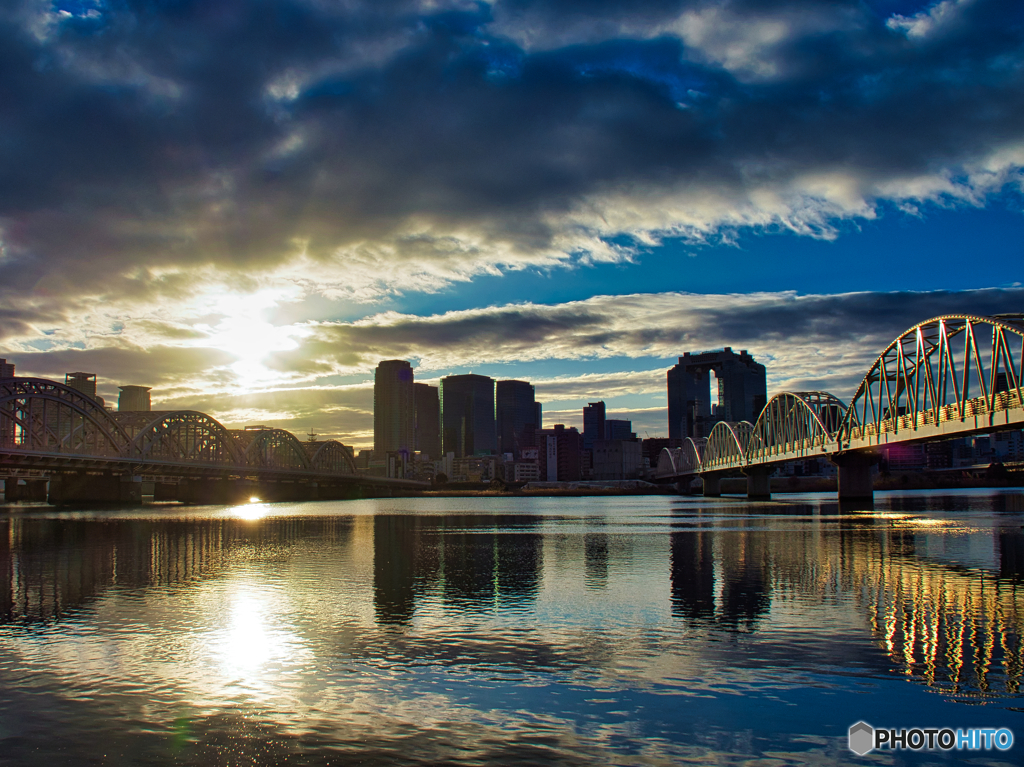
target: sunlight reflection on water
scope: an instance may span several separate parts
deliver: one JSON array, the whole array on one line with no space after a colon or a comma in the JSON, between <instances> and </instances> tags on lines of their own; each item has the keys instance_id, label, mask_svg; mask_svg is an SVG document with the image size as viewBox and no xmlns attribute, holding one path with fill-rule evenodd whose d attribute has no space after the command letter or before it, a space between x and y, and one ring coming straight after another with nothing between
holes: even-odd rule
<instances>
[{"instance_id":1,"label":"sunlight reflection on water","mask_svg":"<svg viewBox=\"0 0 1024 767\"><path fill-rule=\"evenodd\" d=\"M833 503L813 495L782 503L750 504L733 499L432 499L240 506L96 513L43 510L0 516L0 748L11 759L88 759L112 749L139 761L331 763L334 759L563 763L757 759L845 761L845 729L860 717L896 725L952 721L961 726L1014 726L1020 716L1024 609L1024 522L1000 494L903 495L880 499L876 511L840 514ZM46 734L56 726L62 733L59 749Z\"/></svg>"}]
</instances>

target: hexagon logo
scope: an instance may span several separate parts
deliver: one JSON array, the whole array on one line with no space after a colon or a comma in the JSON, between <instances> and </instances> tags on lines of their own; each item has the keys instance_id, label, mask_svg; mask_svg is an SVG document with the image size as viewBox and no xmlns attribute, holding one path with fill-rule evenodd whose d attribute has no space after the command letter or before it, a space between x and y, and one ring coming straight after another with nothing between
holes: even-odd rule
<instances>
[{"instance_id":1,"label":"hexagon logo","mask_svg":"<svg viewBox=\"0 0 1024 767\"><path fill-rule=\"evenodd\" d=\"M874 730L872 726L860 720L849 728L848 739L849 749L856 754L863 756L873 750Z\"/></svg>"}]
</instances>

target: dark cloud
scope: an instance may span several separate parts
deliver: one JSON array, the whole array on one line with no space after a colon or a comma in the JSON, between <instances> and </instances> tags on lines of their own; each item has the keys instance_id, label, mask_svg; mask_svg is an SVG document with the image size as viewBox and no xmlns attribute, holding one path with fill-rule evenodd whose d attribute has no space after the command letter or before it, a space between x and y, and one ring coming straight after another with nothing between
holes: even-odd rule
<instances>
[{"instance_id":1,"label":"dark cloud","mask_svg":"<svg viewBox=\"0 0 1024 767\"><path fill-rule=\"evenodd\" d=\"M865 368L888 343L910 327L932 317L957 313L983 316L1024 311L1024 288L964 291L905 292L799 296L793 293L713 296L685 294L605 296L562 305L509 305L428 317L387 314L354 323L323 323L294 351L275 355L276 368L321 376L342 368L369 370L384 358L419 359L421 371L440 371L481 364L513 363L531 360L630 357L670 358L688 351L725 346L748 347L764 357L800 357L799 370L778 370L779 379L826 380L837 360L850 369Z\"/></svg>"},{"instance_id":2,"label":"dark cloud","mask_svg":"<svg viewBox=\"0 0 1024 767\"><path fill-rule=\"evenodd\" d=\"M277 1L42 3L22 0L0 10L0 298L35 290L55 303L72 296L121 301L176 299L216 276L244 290L275 274L316 290L351 292L427 288L496 268L578 259L618 233L705 233L729 226L784 226L814 234L837 216L867 215L877 199L976 198L1004 185L1019 170L1024 121L1023 9L1019 2L945 0L943 14L920 8L856 2L586 2L404 3Z\"/></svg>"},{"instance_id":3,"label":"dark cloud","mask_svg":"<svg viewBox=\"0 0 1024 767\"><path fill-rule=\"evenodd\" d=\"M155 345L148 348L112 346L95 348L37 352L6 352L9 361L15 363L17 375L63 381L67 372L90 372L97 375L100 392L107 397L116 397L118 385L143 385L171 389L191 379L209 380L217 377L216 368L229 365L238 359L234 354L215 349Z\"/></svg>"}]
</instances>

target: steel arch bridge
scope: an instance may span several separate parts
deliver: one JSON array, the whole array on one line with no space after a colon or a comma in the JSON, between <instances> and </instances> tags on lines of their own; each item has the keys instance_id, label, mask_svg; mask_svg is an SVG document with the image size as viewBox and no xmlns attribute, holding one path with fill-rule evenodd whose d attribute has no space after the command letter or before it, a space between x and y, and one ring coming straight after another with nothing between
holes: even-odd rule
<instances>
[{"instance_id":1,"label":"steel arch bridge","mask_svg":"<svg viewBox=\"0 0 1024 767\"><path fill-rule=\"evenodd\" d=\"M750 476L777 463L813 457L828 457L839 466L841 496L845 464L848 473L867 470L872 450L889 444L927 441L1024 426L1024 314L994 316L948 315L929 319L905 331L882 351L861 381L848 407L830 392L784 392L774 395L754 422L718 422L705 440L688 439L681 448L662 450L655 474L658 479L674 481L738 470Z\"/></svg>"},{"instance_id":2,"label":"steel arch bridge","mask_svg":"<svg viewBox=\"0 0 1024 767\"><path fill-rule=\"evenodd\" d=\"M420 486L424 483L358 475L350 450L337 440L303 444L291 432L265 427L232 432L208 414L189 410L121 413L110 413L91 397L58 382L32 378L0 378L0 477L66 473L109 474L132 477L157 475L168 478L221 478L226 480L357 483L361 486Z\"/></svg>"}]
</instances>

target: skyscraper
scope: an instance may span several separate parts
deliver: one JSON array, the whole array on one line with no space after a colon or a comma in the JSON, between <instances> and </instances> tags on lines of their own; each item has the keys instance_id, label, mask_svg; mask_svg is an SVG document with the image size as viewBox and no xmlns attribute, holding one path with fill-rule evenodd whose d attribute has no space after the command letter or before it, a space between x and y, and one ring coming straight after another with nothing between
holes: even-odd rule
<instances>
[{"instance_id":1,"label":"skyscraper","mask_svg":"<svg viewBox=\"0 0 1024 767\"><path fill-rule=\"evenodd\" d=\"M441 459L440 405L438 388L424 383L414 383L415 414L415 449L434 460Z\"/></svg>"},{"instance_id":2,"label":"skyscraper","mask_svg":"<svg viewBox=\"0 0 1024 767\"><path fill-rule=\"evenodd\" d=\"M97 396L96 392L97 388L97 377L94 373L77 372L66 374L65 381L66 386L82 393L103 405L103 400Z\"/></svg>"},{"instance_id":3,"label":"skyscraper","mask_svg":"<svg viewBox=\"0 0 1024 767\"><path fill-rule=\"evenodd\" d=\"M118 399L118 412L137 411L151 411L151 387L129 385L119 387L120 391Z\"/></svg>"},{"instance_id":4,"label":"skyscraper","mask_svg":"<svg viewBox=\"0 0 1024 767\"><path fill-rule=\"evenodd\" d=\"M595 441L605 439L606 407L604 401L588 403L583 409L583 418L584 428L582 437L584 449L592 450Z\"/></svg>"},{"instance_id":5,"label":"skyscraper","mask_svg":"<svg viewBox=\"0 0 1024 767\"><path fill-rule=\"evenodd\" d=\"M0 358L0 378L11 378L15 376L15 365L12 363L7 363L6 359Z\"/></svg>"},{"instance_id":6,"label":"skyscraper","mask_svg":"<svg viewBox=\"0 0 1024 767\"><path fill-rule=\"evenodd\" d=\"M497 446L495 422L495 381L490 377L472 374L443 377L440 384L442 431L442 449L445 454L452 452L456 458L494 454Z\"/></svg>"},{"instance_id":7,"label":"skyscraper","mask_svg":"<svg viewBox=\"0 0 1024 767\"><path fill-rule=\"evenodd\" d=\"M511 453L518 459L520 448L527 446L525 440L532 439L532 432L539 428L536 419L537 411L534 386L527 382L515 380L497 381L496 391L497 450L499 454Z\"/></svg>"},{"instance_id":8,"label":"skyscraper","mask_svg":"<svg viewBox=\"0 0 1024 767\"><path fill-rule=\"evenodd\" d=\"M413 371L409 362L402 360L386 360L379 363L375 371L374 394L374 453L376 459L386 459L387 453L398 452L410 453L414 449L415 435L415 409Z\"/></svg>"},{"instance_id":9,"label":"skyscraper","mask_svg":"<svg viewBox=\"0 0 1024 767\"><path fill-rule=\"evenodd\" d=\"M682 439L688 437L706 437L717 421L754 421L767 402L766 369L743 350L737 355L729 346L722 350L696 353L685 353L667 373L669 432L669 439ZM717 380L717 392L710 392L712 370Z\"/></svg>"}]
</instances>

